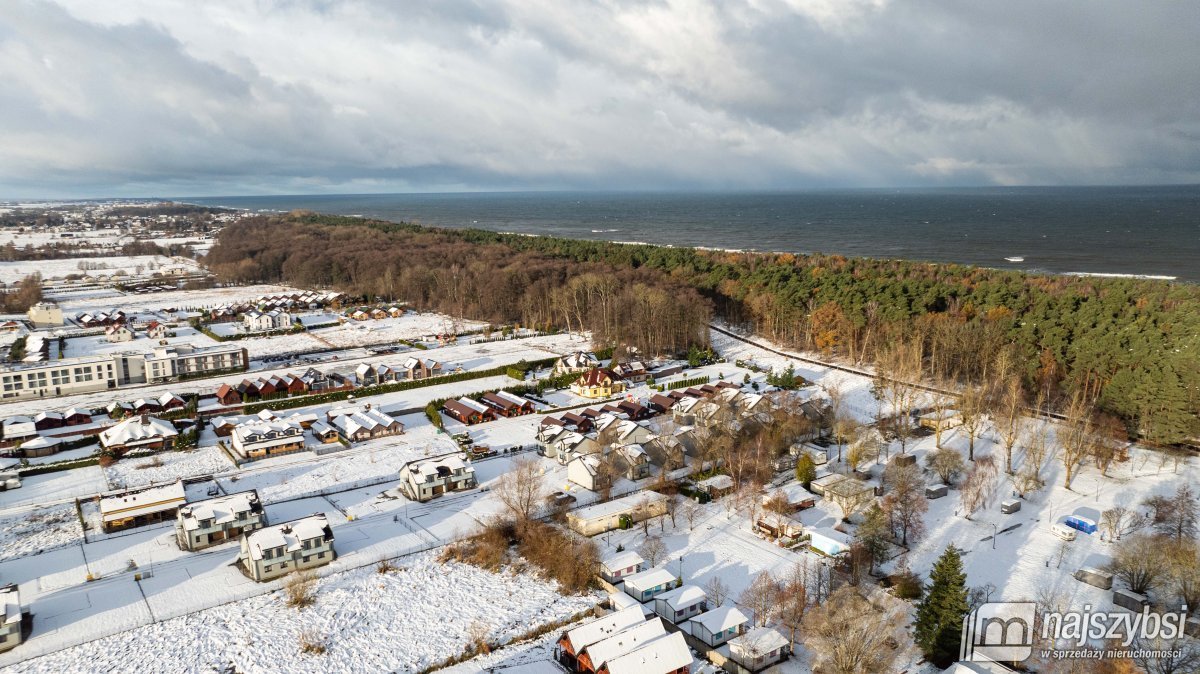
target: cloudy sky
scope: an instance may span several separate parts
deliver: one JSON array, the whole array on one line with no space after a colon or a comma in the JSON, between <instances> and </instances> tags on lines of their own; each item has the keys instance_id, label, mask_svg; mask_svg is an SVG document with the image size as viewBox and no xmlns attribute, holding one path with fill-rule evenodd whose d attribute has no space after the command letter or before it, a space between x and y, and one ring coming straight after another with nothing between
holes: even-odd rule
<instances>
[{"instance_id":1,"label":"cloudy sky","mask_svg":"<svg viewBox=\"0 0 1200 674\"><path fill-rule=\"evenodd\" d=\"M1200 3L1186 1L964 0L496 0L362 1L178 0L0 0L0 197L147 196L537 189L776 189L842 186L1171 183L1200 182Z\"/></svg>"}]
</instances>

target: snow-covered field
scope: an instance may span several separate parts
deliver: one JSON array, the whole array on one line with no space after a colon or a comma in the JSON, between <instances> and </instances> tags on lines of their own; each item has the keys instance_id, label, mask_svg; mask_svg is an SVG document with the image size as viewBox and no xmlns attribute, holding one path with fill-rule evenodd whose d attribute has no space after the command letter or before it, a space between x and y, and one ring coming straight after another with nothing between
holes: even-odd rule
<instances>
[{"instance_id":1,"label":"snow-covered field","mask_svg":"<svg viewBox=\"0 0 1200 674\"><path fill-rule=\"evenodd\" d=\"M124 352L149 353L159 345L160 340L150 338L143 332L137 332L136 338L125 342L109 342L104 335L92 335L67 339L63 357L75 357ZM182 326L174 329L175 337L166 338L168 345L189 344L198 347L211 347L220 343L190 327Z\"/></svg>"},{"instance_id":2,"label":"snow-covered field","mask_svg":"<svg viewBox=\"0 0 1200 674\"><path fill-rule=\"evenodd\" d=\"M312 334L334 346L345 348L401 340L413 340L425 336L447 332L453 323L447 316L433 313L409 313L401 317L361 321L350 320L339 326L314 330ZM473 330L484 326L484 323L473 321L457 321L460 330Z\"/></svg>"},{"instance_id":3,"label":"snow-covered field","mask_svg":"<svg viewBox=\"0 0 1200 674\"><path fill-rule=\"evenodd\" d=\"M206 475L232 470L234 466L226 454L214 445L186 451L169 451L161 452L152 457L134 458L123 459L103 469L112 488L133 488L155 483L159 484L172 481L176 479Z\"/></svg>"},{"instance_id":4,"label":"snow-covered field","mask_svg":"<svg viewBox=\"0 0 1200 674\"><path fill-rule=\"evenodd\" d=\"M0 517L0 561L31 555L80 542L83 534L76 511L72 504L67 503Z\"/></svg>"},{"instance_id":5,"label":"snow-covered field","mask_svg":"<svg viewBox=\"0 0 1200 674\"><path fill-rule=\"evenodd\" d=\"M125 256L70 258L47 260L0 262L0 281L7 283L18 281L28 275L36 272L41 274L43 278L48 280L62 278L70 274L90 275L95 276L112 274L119 269L131 275L135 274L138 267L142 267L142 274L147 274L157 271L165 272L172 269L185 269L192 272L200 268L194 260L181 257L170 257L159 255L142 255L140 256Z\"/></svg>"},{"instance_id":6,"label":"snow-covered field","mask_svg":"<svg viewBox=\"0 0 1200 674\"><path fill-rule=\"evenodd\" d=\"M115 635L12 666L14 672L62 672L78 670L83 662L90 671L204 672L219 671L260 672L310 672L417 671L462 651L467 646L472 625L486 625L489 639L504 641L549 622L561 620L587 610L597 599L590 596L560 596L555 586L528 574L492 573L462 564L439 565L433 552L398 560L396 570L383 574L369 566L320 579L314 604L301 610L287 606L281 590ZM322 643L326 649L322 654L303 653L300 645L305 638Z\"/></svg>"}]
</instances>

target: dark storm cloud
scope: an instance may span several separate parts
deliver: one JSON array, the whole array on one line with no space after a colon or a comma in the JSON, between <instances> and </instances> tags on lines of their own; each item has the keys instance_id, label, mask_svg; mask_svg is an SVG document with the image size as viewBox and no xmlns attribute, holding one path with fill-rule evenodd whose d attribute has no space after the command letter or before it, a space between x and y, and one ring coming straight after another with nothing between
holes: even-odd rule
<instances>
[{"instance_id":1,"label":"dark storm cloud","mask_svg":"<svg viewBox=\"0 0 1200 674\"><path fill-rule=\"evenodd\" d=\"M1200 181L1200 50L1192 44L1200 9L1195 3L957 2L862 0L800 0L564 2L241 2L13 0L0 15L0 196L588 188L769 188L844 185L1184 182Z\"/></svg>"}]
</instances>

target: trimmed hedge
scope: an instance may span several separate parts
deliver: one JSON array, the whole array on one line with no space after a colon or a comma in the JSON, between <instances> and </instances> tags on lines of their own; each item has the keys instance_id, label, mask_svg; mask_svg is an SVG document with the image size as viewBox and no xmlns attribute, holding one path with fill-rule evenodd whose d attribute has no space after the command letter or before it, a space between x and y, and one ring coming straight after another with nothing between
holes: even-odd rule
<instances>
[{"instance_id":1,"label":"trimmed hedge","mask_svg":"<svg viewBox=\"0 0 1200 674\"><path fill-rule=\"evenodd\" d=\"M97 465L99 462L99 456L91 456L83 459L31 466L27 468L18 469L19 476L23 478L50 473Z\"/></svg>"},{"instance_id":2,"label":"trimmed hedge","mask_svg":"<svg viewBox=\"0 0 1200 674\"><path fill-rule=\"evenodd\" d=\"M710 376L704 376L694 377L673 382L657 387L659 391L672 390L706 384L710 381Z\"/></svg>"}]
</instances>

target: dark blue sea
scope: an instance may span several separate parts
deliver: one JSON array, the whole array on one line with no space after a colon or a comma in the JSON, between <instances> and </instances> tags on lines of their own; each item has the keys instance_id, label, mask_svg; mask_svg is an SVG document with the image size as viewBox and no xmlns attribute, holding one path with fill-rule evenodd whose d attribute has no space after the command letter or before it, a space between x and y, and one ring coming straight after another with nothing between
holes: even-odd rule
<instances>
[{"instance_id":1,"label":"dark blue sea","mask_svg":"<svg viewBox=\"0 0 1200 674\"><path fill-rule=\"evenodd\" d=\"M818 252L857 256L950 262L1047 272L1160 276L1200 283L1200 186L1154 187L1014 188L855 190L736 193L679 193L552 192L210 197L179 199L187 202L255 210L302 209L448 227L475 227L501 231L630 242L759 251Z\"/></svg>"}]
</instances>

